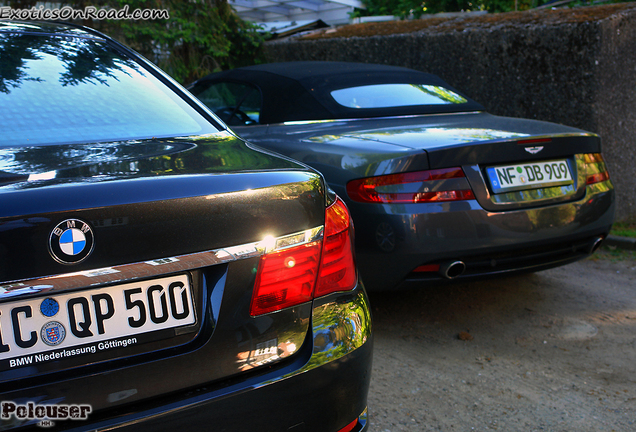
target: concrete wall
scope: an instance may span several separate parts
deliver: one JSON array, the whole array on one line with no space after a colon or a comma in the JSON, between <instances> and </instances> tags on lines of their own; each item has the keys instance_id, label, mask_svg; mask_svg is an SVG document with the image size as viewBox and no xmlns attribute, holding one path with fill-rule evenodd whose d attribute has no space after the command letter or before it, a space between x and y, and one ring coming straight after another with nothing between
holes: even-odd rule
<instances>
[{"instance_id":1,"label":"concrete wall","mask_svg":"<svg viewBox=\"0 0 636 432\"><path fill-rule=\"evenodd\" d=\"M356 61L404 66L436 74L481 103L493 114L546 120L580 128L600 134L603 140L603 151L617 192L618 206L617 220L636 217L636 97L636 6L632 3L618 6L553 11L547 10L533 12L491 15L486 18L468 20L464 25L455 18L452 26L433 26L413 33L374 36L284 40L266 43L266 54L269 61L316 60Z\"/></svg>"}]
</instances>

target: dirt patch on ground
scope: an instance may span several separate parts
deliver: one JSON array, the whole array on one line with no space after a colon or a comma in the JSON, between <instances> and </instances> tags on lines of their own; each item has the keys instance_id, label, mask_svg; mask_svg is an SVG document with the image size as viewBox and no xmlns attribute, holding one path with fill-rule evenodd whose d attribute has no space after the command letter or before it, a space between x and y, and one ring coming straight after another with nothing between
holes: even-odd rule
<instances>
[{"instance_id":1,"label":"dirt patch on ground","mask_svg":"<svg viewBox=\"0 0 636 432\"><path fill-rule=\"evenodd\" d=\"M462 31L472 29L481 29L523 26L528 25L543 25L566 24L596 21L608 18L629 9L636 8L633 2L600 6L550 10L546 9L530 11L455 17L427 17L417 20L409 20L369 23L353 24L331 29L321 30L301 38L307 39L365 37L381 35L402 34L422 31L439 32L445 32Z\"/></svg>"},{"instance_id":2,"label":"dirt patch on ground","mask_svg":"<svg viewBox=\"0 0 636 432\"><path fill-rule=\"evenodd\" d=\"M636 341L636 261L633 254L617 258L611 255L533 274L399 293L371 293L375 338L374 365L369 401L371 428L377 432L415 431L570 431L587 432L636 430Z\"/></svg>"}]
</instances>

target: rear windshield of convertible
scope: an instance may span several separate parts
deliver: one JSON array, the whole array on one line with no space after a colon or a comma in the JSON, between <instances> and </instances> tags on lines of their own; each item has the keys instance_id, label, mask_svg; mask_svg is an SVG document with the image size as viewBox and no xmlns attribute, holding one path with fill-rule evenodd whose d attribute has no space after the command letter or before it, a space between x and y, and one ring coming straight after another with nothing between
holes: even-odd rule
<instances>
[{"instance_id":1,"label":"rear windshield of convertible","mask_svg":"<svg viewBox=\"0 0 636 432\"><path fill-rule=\"evenodd\" d=\"M338 104L348 108L358 108L362 109L375 108L385 108L405 106L457 104L467 103L467 99L452 91L441 86L417 84L382 84L359 86L340 89L332 91L331 95Z\"/></svg>"},{"instance_id":2,"label":"rear windshield of convertible","mask_svg":"<svg viewBox=\"0 0 636 432\"><path fill-rule=\"evenodd\" d=\"M0 147L5 146L132 140L144 138L195 135L216 132L214 126L164 84L137 63L99 39L51 35L38 35L15 33L0 33Z\"/></svg>"}]
</instances>

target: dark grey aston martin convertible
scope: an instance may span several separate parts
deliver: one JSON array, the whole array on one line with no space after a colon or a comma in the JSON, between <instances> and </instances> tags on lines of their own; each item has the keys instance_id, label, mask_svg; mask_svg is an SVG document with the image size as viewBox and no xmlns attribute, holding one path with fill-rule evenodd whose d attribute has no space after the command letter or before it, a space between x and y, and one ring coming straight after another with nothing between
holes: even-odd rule
<instances>
[{"instance_id":1,"label":"dark grey aston martin convertible","mask_svg":"<svg viewBox=\"0 0 636 432\"><path fill-rule=\"evenodd\" d=\"M423 282L544 269L572 262L592 253L608 233L613 220L615 204L614 191L601 154L600 138L595 134L552 123L492 116L483 107L432 75L397 67L350 63L322 62L296 62L253 66L210 75L190 85L190 90L241 136L261 146L300 160L321 171L334 190L347 201L357 228L356 249L363 281L370 290L418 286Z\"/></svg>"}]
</instances>

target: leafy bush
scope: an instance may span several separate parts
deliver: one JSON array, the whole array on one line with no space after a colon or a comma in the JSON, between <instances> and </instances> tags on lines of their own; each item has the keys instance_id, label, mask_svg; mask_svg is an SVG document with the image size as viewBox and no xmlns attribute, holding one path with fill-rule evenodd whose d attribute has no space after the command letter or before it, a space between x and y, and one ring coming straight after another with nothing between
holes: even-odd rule
<instances>
[{"instance_id":1,"label":"leafy bush","mask_svg":"<svg viewBox=\"0 0 636 432\"><path fill-rule=\"evenodd\" d=\"M119 34L123 41L153 61L177 80L183 83L190 82L216 70L222 70L252 64L259 58L262 39L256 26L240 19L225 0L197 0L193 1L171 0L116 0L118 9L128 4L131 9L167 9L170 14L170 20L140 21L109 21L107 27L114 27L114 33Z\"/></svg>"}]
</instances>

